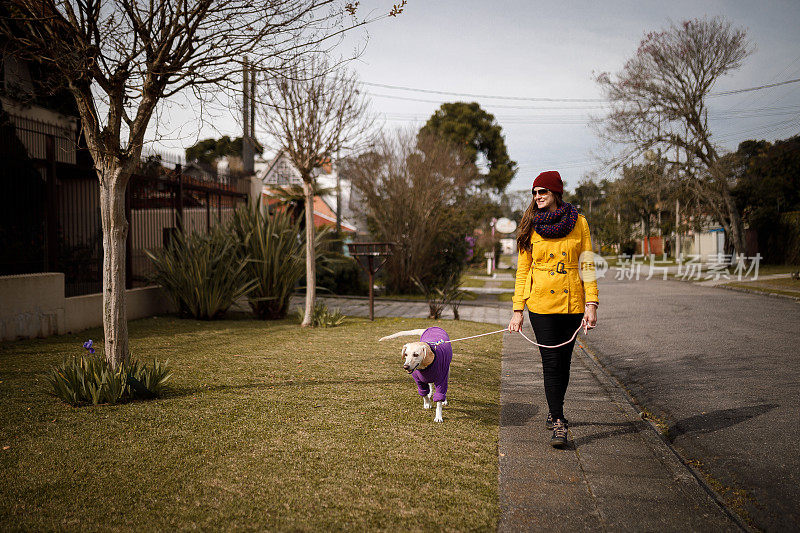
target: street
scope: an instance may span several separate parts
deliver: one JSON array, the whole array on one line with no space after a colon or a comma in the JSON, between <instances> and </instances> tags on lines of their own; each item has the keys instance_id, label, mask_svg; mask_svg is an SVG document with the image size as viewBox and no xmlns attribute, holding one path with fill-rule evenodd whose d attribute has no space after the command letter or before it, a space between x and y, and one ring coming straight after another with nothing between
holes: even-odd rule
<instances>
[{"instance_id":1,"label":"street","mask_svg":"<svg viewBox=\"0 0 800 533\"><path fill-rule=\"evenodd\" d=\"M668 424L670 438L679 453L711 478L710 483L734 509L745 511L751 524L766 531L795 531L800 523L800 456L797 451L800 434L800 304L792 300L701 286L683 281L641 280L617 281L609 274L599 282L600 300L598 327L587 336L589 348L645 409Z\"/></svg>"}]
</instances>

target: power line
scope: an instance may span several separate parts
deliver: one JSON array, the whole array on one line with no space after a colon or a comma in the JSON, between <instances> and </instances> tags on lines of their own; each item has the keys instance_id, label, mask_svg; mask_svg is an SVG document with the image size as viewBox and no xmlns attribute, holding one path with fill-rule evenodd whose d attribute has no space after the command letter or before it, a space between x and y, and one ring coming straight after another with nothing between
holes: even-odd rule
<instances>
[{"instance_id":1,"label":"power line","mask_svg":"<svg viewBox=\"0 0 800 533\"><path fill-rule=\"evenodd\" d=\"M515 109L546 110L571 110L594 109L602 109L607 107L603 105L585 106L546 107L536 106L523 106L499 104L487 104L487 106L498 108ZM415 98L381 94L371 92L367 92L370 96L397 100L439 104L445 103L441 100L435 100Z\"/></svg>"},{"instance_id":2,"label":"power line","mask_svg":"<svg viewBox=\"0 0 800 533\"><path fill-rule=\"evenodd\" d=\"M370 86L400 90L423 93L470 97L520 101L553 102L606 102L606 99L557 98L525 97L505 96L455 92L415 88L395 85L383 84L361 81L361 84Z\"/></svg>"},{"instance_id":3,"label":"power line","mask_svg":"<svg viewBox=\"0 0 800 533\"><path fill-rule=\"evenodd\" d=\"M713 97L726 96L736 94L761 90L780 86L795 83L800 82L800 78L789 80L780 82L753 87L749 88L726 91L717 93L709 93L708 97Z\"/></svg>"},{"instance_id":4,"label":"power line","mask_svg":"<svg viewBox=\"0 0 800 533\"><path fill-rule=\"evenodd\" d=\"M763 94L753 95L751 94L742 100L737 104L733 104L724 110L726 111L730 111L736 108L742 108L746 104L754 103L763 97ZM799 54L791 63L768 80L770 84L780 77L785 75L800 58ZM798 72L791 72L790 76L794 75Z\"/></svg>"},{"instance_id":5,"label":"power line","mask_svg":"<svg viewBox=\"0 0 800 533\"><path fill-rule=\"evenodd\" d=\"M416 88L396 85L376 83L372 82L360 81L359 83L363 85L399 90L431 94L437 94L451 96L463 96L468 97L520 101L549 102L572 102L595 103L607 103L608 99L590 98L558 98L536 97L524 97L501 95L494 95L470 93L466 93ZM800 82L800 78L794 79L747 88L738 89L707 94L710 97L718 97L762 90L789 84Z\"/></svg>"},{"instance_id":6,"label":"power line","mask_svg":"<svg viewBox=\"0 0 800 533\"><path fill-rule=\"evenodd\" d=\"M796 117L789 119L762 125L758 127L732 132L722 133L717 137L711 139L715 142L729 142L733 140L740 139L754 135L764 135L793 128L796 124L800 124L800 120Z\"/></svg>"},{"instance_id":7,"label":"power line","mask_svg":"<svg viewBox=\"0 0 800 533\"><path fill-rule=\"evenodd\" d=\"M589 117L588 113L570 114L559 114L534 113L530 114L510 115L495 115L496 121L503 126L548 125L579 125L586 124ZM800 106L781 106L777 107L766 107L746 110L715 113L711 111L708 117L713 121L725 121L737 119L773 117L777 116L786 117L800 114ZM419 113L411 112L386 112L381 115L389 121L427 121L430 117Z\"/></svg>"}]
</instances>

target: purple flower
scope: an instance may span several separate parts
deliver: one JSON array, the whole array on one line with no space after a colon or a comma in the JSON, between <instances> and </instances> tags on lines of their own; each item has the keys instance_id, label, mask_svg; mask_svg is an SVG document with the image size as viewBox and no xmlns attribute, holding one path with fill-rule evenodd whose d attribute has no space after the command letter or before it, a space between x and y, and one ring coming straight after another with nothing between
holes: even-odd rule
<instances>
[{"instance_id":1,"label":"purple flower","mask_svg":"<svg viewBox=\"0 0 800 533\"><path fill-rule=\"evenodd\" d=\"M93 342L90 338L88 341L83 344L83 347L89 352L87 353L93 354L95 353L95 349L93 347Z\"/></svg>"}]
</instances>

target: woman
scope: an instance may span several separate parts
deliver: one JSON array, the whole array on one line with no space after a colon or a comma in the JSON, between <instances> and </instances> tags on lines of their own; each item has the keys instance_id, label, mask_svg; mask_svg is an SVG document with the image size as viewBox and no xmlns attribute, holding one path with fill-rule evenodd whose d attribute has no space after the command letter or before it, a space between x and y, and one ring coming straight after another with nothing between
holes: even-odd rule
<instances>
[{"instance_id":1,"label":"woman","mask_svg":"<svg viewBox=\"0 0 800 533\"><path fill-rule=\"evenodd\" d=\"M586 219L570 204L562 201L563 183L557 171L542 172L534 181L532 189L533 198L519 225L517 242L519 252L513 304L513 314L508 327L509 331L520 331L523 321L523 311L527 303L530 320L538 343L551 346L568 341L582 324L585 329L595 328L598 297L589 229ZM545 392L549 409L546 426L553 431L550 445L560 448L567 445L567 422L563 412L564 396L568 385L571 359L575 339L560 348L540 348L542 362Z\"/></svg>"}]
</instances>

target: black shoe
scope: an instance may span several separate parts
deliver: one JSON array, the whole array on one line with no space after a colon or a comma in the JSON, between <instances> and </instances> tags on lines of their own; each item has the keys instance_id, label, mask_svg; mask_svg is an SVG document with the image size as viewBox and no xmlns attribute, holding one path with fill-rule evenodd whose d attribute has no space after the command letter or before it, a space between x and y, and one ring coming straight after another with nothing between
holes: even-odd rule
<instances>
[{"instance_id":1,"label":"black shoe","mask_svg":"<svg viewBox=\"0 0 800 533\"><path fill-rule=\"evenodd\" d=\"M556 419L553 424L553 434L550 443L552 447L558 448L562 448L566 447L567 443L567 426L564 419Z\"/></svg>"},{"instance_id":2,"label":"black shoe","mask_svg":"<svg viewBox=\"0 0 800 533\"><path fill-rule=\"evenodd\" d=\"M549 430L553 430L553 419L552 414L548 414L546 421L546 429ZM564 418L563 420L564 424L568 427L568 420Z\"/></svg>"}]
</instances>

